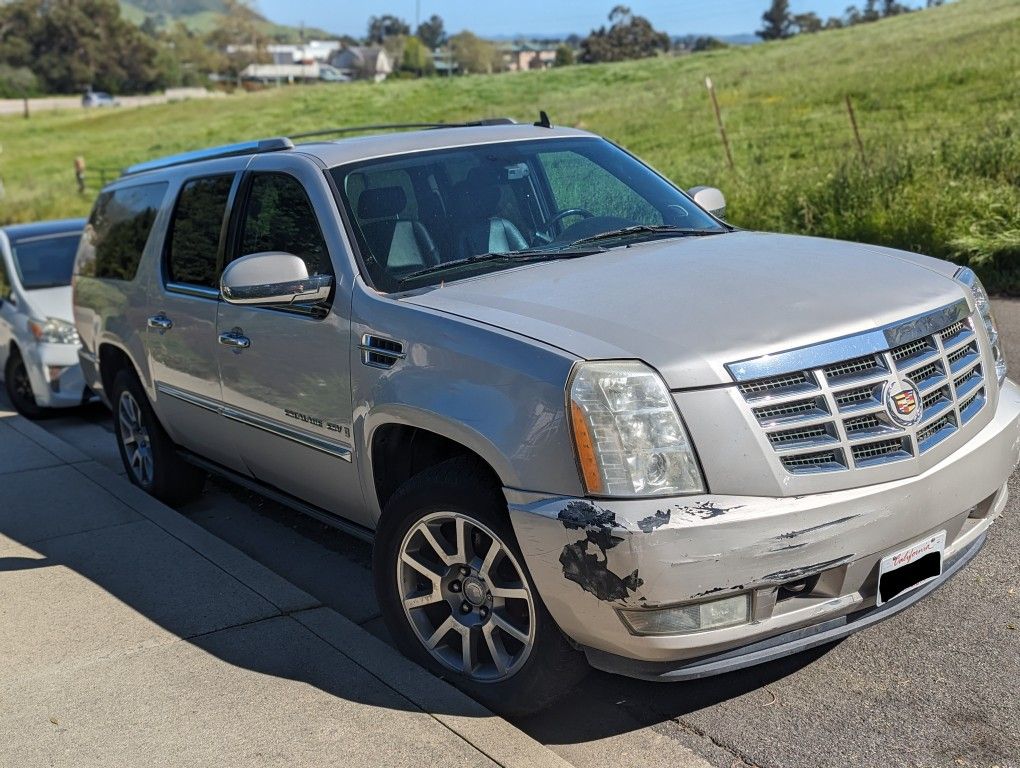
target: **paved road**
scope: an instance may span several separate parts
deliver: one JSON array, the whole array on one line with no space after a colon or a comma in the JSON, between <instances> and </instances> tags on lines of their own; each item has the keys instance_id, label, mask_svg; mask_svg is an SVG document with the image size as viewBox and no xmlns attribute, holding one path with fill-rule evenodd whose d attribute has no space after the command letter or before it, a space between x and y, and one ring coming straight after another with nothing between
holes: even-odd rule
<instances>
[{"instance_id":1,"label":"paved road","mask_svg":"<svg viewBox=\"0 0 1020 768\"><path fill-rule=\"evenodd\" d=\"M983 552L968 569L924 602L888 621L839 643L769 665L697 683L664 685L638 682L594 672L552 710L515 723L580 768L636 765L659 766L710 765L805 766L967 766L1020 768L1020 574L1016 554L1020 538L1020 477L1012 479L1013 498ZM202 498L180 511L208 530L219 535L368 630L385 639L369 579L369 546L231 484L214 480ZM99 407L45 420L42 425L109 466L121 471L106 412ZM996 301L996 310L1015 377L1020 375L1020 301Z\"/></svg>"}]
</instances>

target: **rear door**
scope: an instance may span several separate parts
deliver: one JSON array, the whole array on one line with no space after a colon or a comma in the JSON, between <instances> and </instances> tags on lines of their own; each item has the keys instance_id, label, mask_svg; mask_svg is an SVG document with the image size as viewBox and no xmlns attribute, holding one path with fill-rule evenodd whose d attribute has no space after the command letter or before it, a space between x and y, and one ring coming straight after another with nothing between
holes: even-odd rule
<instances>
[{"instance_id":1,"label":"rear door","mask_svg":"<svg viewBox=\"0 0 1020 768\"><path fill-rule=\"evenodd\" d=\"M363 499L351 437L352 407L349 363L351 280L340 268L345 245L339 229L336 205L322 172L306 159L284 154L256 156L246 173L233 226L230 258L268 251L293 253L305 261L309 275L328 274L335 278L331 299L320 305L284 309L220 304L218 317L219 361L225 415L242 461L257 479L318 507L363 524ZM235 346L239 338L248 344L244 347Z\"/></svg>"},{"instance_id":2,"label":"rear door","mask_svg":"<svg viewBox=\"0 0 1020 768\"><path fill-rule=\"evenodd\" d=\"M239 182L239 172L209 172L187 178L180 187L165 240L159 277L155 282L145 336L151 374L156 392L156 411L175 443L236 471L244 468L219 415L221 400L216 323L219 300L218 281L222 266L228 204Z\"/></svg>"}]
</instances>

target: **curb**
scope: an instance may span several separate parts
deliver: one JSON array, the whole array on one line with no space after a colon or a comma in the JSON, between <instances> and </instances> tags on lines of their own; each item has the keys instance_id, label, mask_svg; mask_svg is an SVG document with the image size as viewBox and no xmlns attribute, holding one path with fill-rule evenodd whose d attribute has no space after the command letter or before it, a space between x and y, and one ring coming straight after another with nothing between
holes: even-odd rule
<instances>
[{"instance_id":1,"label":"curb","mask_svg":"<svg viewBox=\"0 0 1020 768\"><path fill-rule=\"evenodd\" d=\"M231 545L225 542L37 425L19 416L0 412L0 419L116 498L120 502L196 552L274 605L283 614L294 620L487 757L504 768L569 768L569 764L546 747L446 682L432 675L365 630Z\"/></svg>"}]
</instances>

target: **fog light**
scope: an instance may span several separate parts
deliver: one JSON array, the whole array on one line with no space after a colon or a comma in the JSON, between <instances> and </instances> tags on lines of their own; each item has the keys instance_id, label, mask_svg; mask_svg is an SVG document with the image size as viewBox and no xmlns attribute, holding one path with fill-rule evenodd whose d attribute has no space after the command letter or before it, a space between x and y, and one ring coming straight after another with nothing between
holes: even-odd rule
<instances>
[{"instance_id":1,"label":"fog light","mask_svg":"<svg viewBox=\"0 0 1020 768\"><path fill-rule=\"evenodd\" d=\"M676 635L734 626L748 622L750 613L750 595L746 593L731 597L695 604L662 609L633 611L629 610L618 611L624 623L634 635Z\"/></svg>"}]
</instances>

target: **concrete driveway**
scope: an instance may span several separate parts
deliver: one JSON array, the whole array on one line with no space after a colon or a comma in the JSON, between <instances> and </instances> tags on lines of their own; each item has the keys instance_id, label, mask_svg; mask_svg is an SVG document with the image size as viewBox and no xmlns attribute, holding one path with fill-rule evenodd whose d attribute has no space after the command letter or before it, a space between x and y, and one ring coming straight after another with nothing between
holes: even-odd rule
<instances>
[{"instance_id":1,"label":"concrete driveway","mask_svg":"<svg viewBox=\"0 0 1020 768\"><path fill-rule=\"evenodd\" d=\"M982 553L968 569L929 598L897 617L836 644L765 666L689 684L653 685L595 672L551 710L514 723L578 767L715 765L804 766L1020 766L1020 573L1016 554L1020 541L1020 476L1013 476L1011 500ZM190 519L240 549L356 623L385 639L371 587L369 546L225 481L212 481L203 497L180 511ZM44 420L40 425L116 471L121 471L108 417L100 407ZM999 300L995 307L1014 377L1020 377L1020 301Z\"/></svg>"}]
</instances>

